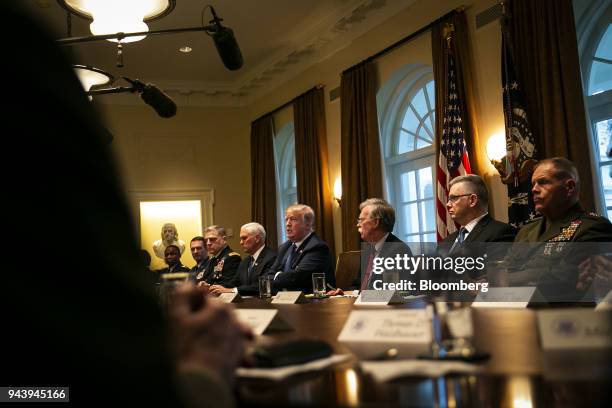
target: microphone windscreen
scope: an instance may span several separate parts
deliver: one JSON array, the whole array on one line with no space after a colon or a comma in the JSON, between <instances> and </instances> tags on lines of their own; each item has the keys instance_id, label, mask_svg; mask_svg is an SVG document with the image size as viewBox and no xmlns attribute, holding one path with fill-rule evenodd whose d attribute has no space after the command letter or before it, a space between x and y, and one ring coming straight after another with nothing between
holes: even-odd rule
<instances>
[{"instance_id":1,"label":"microphone windscreen","mask_svg":"<svg viewBox=\"0 0 612 408\"><path fill-rule=\"evenodd\" d=\"M240 49L232 31L230 28L219 26L217 30L212 35L216 48L223 63L228 70L236 70L242 67L243 63L243 58Z\"/></svg>"},{"instance_id":2,"label":"microphone windscreen","mask_svg":"<svg viewBox=\"0 0 612 408\"><path fill-rule=\"evenodd\" d=\"M177 107L175 103L171 98L158 88L152 85L148 84L144 88L140 95L144 102L152 107L160 117L167 118L173 117L176 113Z\"/></svg>"}]
</instances>

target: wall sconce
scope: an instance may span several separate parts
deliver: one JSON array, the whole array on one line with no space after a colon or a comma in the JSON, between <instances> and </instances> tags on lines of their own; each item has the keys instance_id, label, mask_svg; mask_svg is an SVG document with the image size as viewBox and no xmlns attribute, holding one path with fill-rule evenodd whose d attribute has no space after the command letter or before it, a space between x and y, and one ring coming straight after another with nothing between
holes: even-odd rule
<instances>
[{"instance_id":1,"label":"wall sconce","mask_svg":"<svg viewBox=\"0 0 612 408\"><path fill-rule=\"evenodd\" d=\"M342 186L341 177L337 177L334 183L333 190L334 199L337 201L339 206L341 205L342 191Z\"/></svg>"},{"instance_id":2,"label":"wall sconce","mask_svg":"<svg viewBox=\"0 0 612 408\"><path fill-rule=\"evenodd\" d=\"M533 169L537 161L532 159L524 160L521 164L517 175L514 163L508 163L508 154L505 136L499 132L491 136L488 141L486 147L487 156L492 164L498 172L501 178L502 183L507 184L513 184L517 186L521 183L530 178L533 172ZM519 157L517 153L515 157Z\"/></svg>"}]
</instances>

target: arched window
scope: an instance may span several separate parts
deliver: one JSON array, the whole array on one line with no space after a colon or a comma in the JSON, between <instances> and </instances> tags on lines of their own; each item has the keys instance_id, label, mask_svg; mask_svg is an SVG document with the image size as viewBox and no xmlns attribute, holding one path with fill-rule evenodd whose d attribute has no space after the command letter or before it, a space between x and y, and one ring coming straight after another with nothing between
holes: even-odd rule
<instances>
[{"instance_id":1,"label":"arched window","mask_svg":"<svg viewBox=\"0 0 612 408\"><path fill-rule=\"evenodd\" d=\"M289 205L297 203L297 188L296 173L295 144L294 127L293 123L288 123L281 128L275 136L274 144L275 152L275 159L277 175L277 195L279 222L279 232L280 243L286 240L284 225L284 211Z\"/></svg>"},{"instance_id":2,"label":"arched window","mask_svg":"<svg viewBox=\"0 0 612 408\"><path fill-rule=\"evenodd\" d=\"M600 0L584 0L579 3L583 13L577 24L577 30L584 89L593 138L594 150L595 186L601 186L600 197L608 218L612 220L612 23L612 5Z\"/></svg>"},{"instance_id":3,"label":"arched window","mask_svg":"<svg viewBox=\"0 0 612 408\"><path fill-rule=\"evenodd\" d=\"M421 251L425 249L415 243L424 242L436 242L434 187L435 152L434 148L435 118L435 97L433 76L431 67L419 64L406 66L396 72L381 89L378 95L378 103L381 120L381 135L385 166L387 193L390 202L396 209L396 222L395 233L403 240L411 244L412 250Z\"/></svg>"},{"instance_id":4,"label":"arched window","mask_svg":"<svg viewBox=\"0 0 612 408\"><path fill-rule=\"evenodd\" d=\"M597 47L592 59L588 84L588 96L589 114L592 124L597 147L598 165L601 177L606 210L608 218L612 220L612 25L609 23Z\"/></svg>"}]
</instances>

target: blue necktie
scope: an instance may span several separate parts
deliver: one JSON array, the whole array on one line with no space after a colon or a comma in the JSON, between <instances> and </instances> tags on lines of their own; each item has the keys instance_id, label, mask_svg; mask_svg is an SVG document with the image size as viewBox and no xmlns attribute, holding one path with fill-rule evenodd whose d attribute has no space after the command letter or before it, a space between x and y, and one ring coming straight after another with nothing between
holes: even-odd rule
<instances>
[{"instance_id":1,"label":"blue necktie","mask_svg":"<svg viewBox=\"0 0 612 408\"><path fill-rule=\"evenodd\" d=\"M285 272L289 272L287 271L291 270L292 261L297 250L296 244L292 244L287 257L285 263L283 270Z\"/></svg>"},{"instance_id":2,"label":"blue necktie","mask_svg":"<svg viewBox=\"0 0 612 408\"><path fill-rule=\"evenodd\" d=\"M253 267L254 261L254 260L253 256L249 256L248 265L247 271L248 271L247 275L249 276Z\"/></svg>"},{"instance_id":3,"label":"blue necktie","mask_svg":"<svg viewBox=\"0 0 612 408\"><path fill-rule=\"evenodd\" d=\"M452 253L457 249L463 246L464 240L465 240L465 236L468 232L466 228L462 227L461 227L458 233L458 236L456 240L453 244L449 252L450 253Z\"/></svg>"},{"instance_id":4,"label":"blue necktie","mask_svg":"<svg viewBox=\"0 0 612 408\"><path fill-rule=\"evenodd\" d=\"M465 236L467 232L467 229L463 227L459 230L459 232L457 240L458 244L462 245L465 239Z\"/></svg>"}]
</instances>

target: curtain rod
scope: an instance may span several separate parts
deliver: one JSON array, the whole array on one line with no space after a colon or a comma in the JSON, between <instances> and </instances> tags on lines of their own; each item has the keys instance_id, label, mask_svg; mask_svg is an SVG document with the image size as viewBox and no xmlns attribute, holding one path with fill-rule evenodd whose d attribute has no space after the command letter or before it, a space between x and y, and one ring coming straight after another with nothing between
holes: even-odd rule
<instances>
[{"instance_id":1,"label":"curtain rod","mask_svg":"<svg viewBox=\"0 0 612 408\"><path fill-rule=\"evenodd\" d=\"M466 8L462 6L452 10L444 15L424 26L414 32L399 40L380 51L370 56L358 63L344 70L342 73L343 74L352 70L366 63L374 60L384 55L398 47L408 42L418 36L429 30L434 26L440 22L464 10Z\"/></svg>"},{"instance_id":2,"label":"curtain rod","mask_svg":"<svg viewBox=\"0 0 612 408\"><path fill-rule=\"evenodd\" d=\"M251 122L252 123L253 123L269 115L271 115L285 108L293 103L294 101L315 89L320 89L324 87L324 85L320 84L317 85L311 88L296 96L287 102L272 110L260 116L256 119Z\"/></svg>"}]
</instances>

